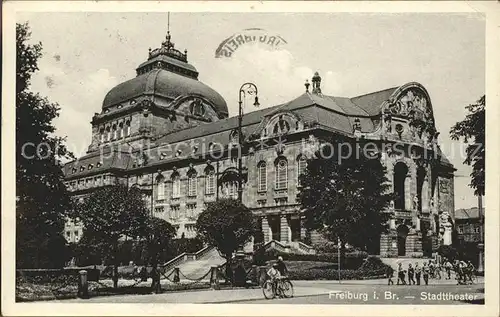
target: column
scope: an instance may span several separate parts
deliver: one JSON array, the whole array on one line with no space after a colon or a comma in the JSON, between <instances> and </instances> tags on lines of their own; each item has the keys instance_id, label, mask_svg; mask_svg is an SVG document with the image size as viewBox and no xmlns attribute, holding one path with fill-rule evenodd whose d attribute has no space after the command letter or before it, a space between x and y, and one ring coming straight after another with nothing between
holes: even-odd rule
<instances>
[{"instance_id":1,"label":"column","mask_svg":"<svg viewBox=\"0 0 500 317\"><path fill-rule=\"evenodd\" d=\"M262 220L262 229L264 237L264 243L266 243L270 241L272 237L271 229L269 225L269 222L267 217L263 217Z\"/></svg>"},{"instance_id":2,"label":"column","mask_svg":"<svg viewBox=\"0 0 500 317\"><path fill-rule=\"evenodd\" d=\"M411 174L408 174L405 179L404 183L405 203L405 210L412 210L413 208L413 199L411 189L411 181L412 179Z\"/></svg>"},{"instance_id":3,"label":"column","mask_svg":"<svg viewBox=\"0 0 500 317\"><path fill-rule=\"evenodd\" d=\"M429 213L430 209L429 192L429 186L427 177L426 177L423 182L422 187L422 212L425 213Z\"/></svg>"},{"instance_id":4,"label":"column","mask_svg":"<svg viewBox=\"0 0 500 317\"><path fill-rule=\"evenodd\" d=\"M291 242L291 231L289 223L288 216L284 215L283 215L281 216L280 217L280 233L281 237L280 238L281 242L285 242L287 244Z\"/></svg>"},{"instance_id":5,"label":"column","mask_svg":"<svg viewBox=\"0 0 500 317\"><path fill-rule=\"evenodd\" d=\"M395 230L396 229L396 225L395 218L391 218L390 221L390 228L391 230Z\"/></svg>"}]
</instances>

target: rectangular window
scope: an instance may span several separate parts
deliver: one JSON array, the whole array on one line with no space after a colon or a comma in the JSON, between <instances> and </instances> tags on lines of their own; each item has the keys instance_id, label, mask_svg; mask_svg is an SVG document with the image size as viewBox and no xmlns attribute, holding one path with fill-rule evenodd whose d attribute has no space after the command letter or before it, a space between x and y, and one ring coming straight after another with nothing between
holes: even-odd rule
<instances>
[{"instance_id":1,"label":"rectangular window","mask_svg":"<svg viewBox=\"0 0 500 317\"><path fill-rule=\"evenodd\" d=\"M215 192L216 185L215 182L215 175L212 171L211 173L207 174L206 181L206 194L209 195L214 194Z\"/></svg>"},{"instance_id":2,"label":"rectangular window","mask_svg":"<svg viewBox=\"0 0 500 317\"><path fill-rule=\"evenodd\" d=\"M188 178L188 196L193 197L197 196L197 178L196 176L192 176Z\"/></svg>"},{"instance_id":3,"label":"rectangular window","mask_svg":"<svg viewBox=\"0 0 500 317\"><path fill-rule=\"evenodd\" d=\"M160 181L157 186L157 200L161 201L165 199L165 183L162 181Z\"/></svg>"},{"instance_id":4,"label":"rectangular window","mask_svg":"<svg viewBox=\"0 0 500 317\"><path fill-rule=\"evenodd\" d=\"M265 163L261 163L258 168L258 190L259 192L263 192L267 191L267 167Z\"/></svg>"},{"instance_id":5,"label":"rectangular window","mask_svg":"<svg viewBox=\"0 0 500 317\"><path fill-rule=\"evenodd\" d=\"M179 198L181 196L180 193L180 180L178 177L174 179L172 183L172 198Z\"/></svg>"}]
</instances>

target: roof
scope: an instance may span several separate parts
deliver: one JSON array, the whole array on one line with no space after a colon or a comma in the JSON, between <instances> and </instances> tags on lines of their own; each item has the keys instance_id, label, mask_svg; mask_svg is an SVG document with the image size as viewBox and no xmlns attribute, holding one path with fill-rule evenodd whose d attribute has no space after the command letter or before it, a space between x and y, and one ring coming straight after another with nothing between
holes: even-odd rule
<instances>
[{"instance_id":1,"label":"roof","mask_svg":"<svg viewBox=\"0 0 500 317\"><path fill-rule=\"evenodd\" d=\"M474 208L464 209L459 209L455 211L455 219L475 219L479 218L479 209L476 207L472 207ZM483 213L484 215L484 208L482 208Z\"/></svg>"},{"instance_id":2,"label":"roof","mask_svg":"<svg viewBox=\"0 0 500 317\"><path fill-rule=\"evenodd\" d=\"M394 87L387 89L383 90L366 94L351 98L350 100L365 111L370 115L375 115L380 113L382 104L391 97L391 95L400 87Z\"/></svg>"},{"instance_id":3,"label":"roof","mask_svg":"<svg viewBox=\"0 0 500 317\"><path fill-rule=\"evenodd\" d=\"M103 108L108 108L112 106L137 97L145 95L151 95L164 97L172 100L180 96L195 95L201 95L214 104L216 111L220 114L227 116L228 110L226 102L222 96L213 89L196 79L178 74L162 69L153 69L153 70L117 85L108 92L103 101Z\"/></svg>"}]
</instances>

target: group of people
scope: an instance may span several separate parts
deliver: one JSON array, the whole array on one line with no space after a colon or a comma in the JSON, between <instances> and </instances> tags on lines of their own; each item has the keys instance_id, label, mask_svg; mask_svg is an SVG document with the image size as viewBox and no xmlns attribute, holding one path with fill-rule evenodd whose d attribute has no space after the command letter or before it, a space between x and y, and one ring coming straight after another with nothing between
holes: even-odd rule
<instances>
[{"instance_id":1,"label":"group of people","mask_svg":"<svg viewBox=\"0 0 500 317\"><path fill-rule=\"evenodd\" d=\"M456 260L452 263L451 261L447 260L442 263L438 261L429 260L428 262L424 262L421 267L417 261L414 266L409 262L407 269L403 268L402 262L398 264L397 275L397 285L421 285L421 278L427 286L429 282L429 278L436 279L442 279L443 275L447 279L451 279L451 272L454 271L458 284L468 284L469 282L473 283L473 277L475 272L475 268L471 261L466 261ZM389 267L387 273L388 281L388 285L393 285L394 270ZM444 269L446 275L442 274Z\"/></svg>"}]
</instances>

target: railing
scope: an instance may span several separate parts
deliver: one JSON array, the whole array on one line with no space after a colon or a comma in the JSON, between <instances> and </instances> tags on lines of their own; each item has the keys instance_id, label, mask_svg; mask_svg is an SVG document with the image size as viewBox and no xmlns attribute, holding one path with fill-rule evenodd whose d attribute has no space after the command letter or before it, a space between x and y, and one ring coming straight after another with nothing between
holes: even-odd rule
<instances>
[{"instance_id":1,"label":"railing","mask_svg":"<svg viewBox=\"0 0 500 317\"><path fill-rule=\"evenodd\" d=\"M187 253L185 252L179 255L167 262L163 265L164 271L168 271L176 266L181 263L190 260L194 260L199 259L207 253L212 250L213 247L209 246L206 247L200 250L195 253Z\"/></svg>"},{"instance_id":2,"label":"railing","mask_svg":"<svg viewBox=\"0 0 500 317\"><path fill-rule=\"evenodd\" d=\"M303 251L307 253L308 254L314 254L315 252L314 248L300 241L298 241L297 244L298 248Z\"/></svg>"}]
</instances>

